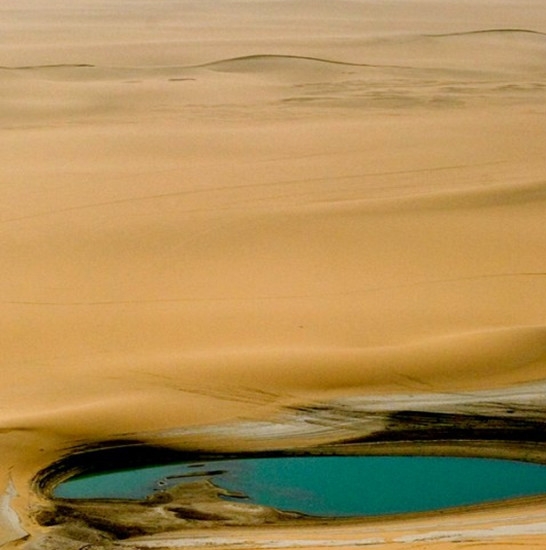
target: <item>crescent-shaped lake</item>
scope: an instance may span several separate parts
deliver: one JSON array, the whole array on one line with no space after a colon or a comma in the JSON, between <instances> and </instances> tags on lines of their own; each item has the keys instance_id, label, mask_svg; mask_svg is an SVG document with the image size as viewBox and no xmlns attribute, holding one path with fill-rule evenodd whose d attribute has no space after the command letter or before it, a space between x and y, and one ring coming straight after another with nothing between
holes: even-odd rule
<instances>
[{"instance_id":1,"label":"crescent-shaped lake","mask_svg":"<svg viewBox=\"0 0 546 550\"><path fill-rule=\"evenodd\" d=\"M340 517L381 515L430 511L534 495L546 494L546 465L496 459L408 456L337 456L332 457L249 458L195 463L188 462L76 477L62 483L54 490L54 497L68 499L142 499L158 491L199 479L210 479L219 487L244 495L237 501L254 503L317 516Z\"/></svg>"}]
</instances>

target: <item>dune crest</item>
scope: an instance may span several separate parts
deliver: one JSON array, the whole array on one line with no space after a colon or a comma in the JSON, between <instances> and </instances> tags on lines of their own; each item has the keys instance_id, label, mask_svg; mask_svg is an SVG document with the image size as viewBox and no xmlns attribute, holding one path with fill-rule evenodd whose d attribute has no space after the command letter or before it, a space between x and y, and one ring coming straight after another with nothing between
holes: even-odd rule
<instances>
[{"instance_id":1,"label":"dune crest","mask_svg":"<svg viewBox=\"0 0 546 550\"><path fill-rule=\"evenodd\" d=\"M282 68L283 64L287 66L294 64L306 64L329 65L346 67L368 67L369 65L315 57L295 55L259 54L250 55L224 59L203 64L195 67L215 68L217 70L242 72L246 69L267 67L267 64L272 64L274 69L276 67Z\"/></svg>"},{"instance_id":2,"label":"dune crest","mask_svg":"<svg viewBox=\"0 0 546 550\"><path fill-rule=\"evenodd\" d=\"M460 36L464 36L484 34L524 34L530 34L542 36L546 36L546 33L535 30L529 29L505 28L495 28L491 29L482 29L466 31L455 32L436 34L432 34L426 35L432 37L441 37Z\"/></svg>"}]
</instances>

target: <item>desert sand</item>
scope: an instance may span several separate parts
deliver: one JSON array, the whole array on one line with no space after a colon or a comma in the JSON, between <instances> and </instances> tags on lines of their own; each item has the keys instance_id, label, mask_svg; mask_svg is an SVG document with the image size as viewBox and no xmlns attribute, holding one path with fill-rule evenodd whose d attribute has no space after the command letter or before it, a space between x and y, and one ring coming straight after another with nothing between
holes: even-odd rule
<instances>
[{"instance_id":1,"label":"desert sand","mask_svg":"<svg viewBox=\"0 0 546 550\"><path fill-rule=\"evenodd\" d=\"M381 432L395 411L430 412L468 421L467 443L454 436L446 447L424 426L417 441L400 430L406 452L463 452L544 460L540 429L546 412L546 3L542 0L240 0L3 0L0 7L0 123L1 248L0 545L8 549L104 548L98 543L62 537L36 519L48 496L36 490L36 475L76 449L125 441L219 452L303 449ZM460 548L545 547L544 505L535 501L415 518L306 527L274 526L197 529L112 542L122 548L236 547L241 548L448 548L456 540ZM478 413L497 422L493 445L479 443L485 426L472 420ZM522 437L512 437L510 415L526 427ZM346 452L372 452L365 444Z\"/></svg>"}]
</instances>

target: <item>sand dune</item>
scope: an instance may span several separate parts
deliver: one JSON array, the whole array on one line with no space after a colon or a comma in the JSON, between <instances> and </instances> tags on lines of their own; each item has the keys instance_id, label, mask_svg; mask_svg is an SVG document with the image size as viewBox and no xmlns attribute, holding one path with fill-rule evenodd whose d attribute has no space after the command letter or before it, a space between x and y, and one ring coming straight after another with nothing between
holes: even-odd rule
<instances>
[{"instance_id":1,"label":"sand dune","mask_svg":"<svg viewBox=\"0 0 546 550\"><path fill-rule=\"evenodd\" d=\"M5 0L0 8L3 31L0 41L0 188L1 312L0 481L0 545L35 550L77 543L48 539L48 527L38 525L31 511L40 499L31 488L32 477L74 448L126 437L178 447L287 448L337 441L358 429L377 430L383 421L299 417L294 412L320 405L329 411L359 401L375 420L386 400L398 406L439 410L436 400L460 398L454 406L496 414L516 402L520 421L542 414L544 403L538 398L546 373L545 97L546 5L542 0L462 2L415 0L401 2L277 0L179 0L97 3L93 0ZM545 541L531 506L519 509L482 511L476 529L464 515L453 519L485 544ZM316 546L347 546L371 539L384 548L414 547L422 537L428 548L444 547L431 533L444 530L403 521L396 532L381 526L326 527ZM256 537L288 547L310 546L291 531L263 531ZM507 519L515 525L513 532L483 530ZM141 544L157 548L161 536ZM186 535L170 542L183 547Z\"/></svg>"},{"instance_id":2,"label":"sand dune","mask_svg":"<svg viewBox=\"0 0 546 550\"><path fill-rule=\"evenodd\" d=\"M6 85L3 121L4 128L41 127L56 123L58 117L69 117L78 121L112 123L116 120L126 125L134 116L156 120L160 117L174 117L181 120L289 120L303 117L316 120L317 116L327 116L334 107L342 117L354 116L353 110L445 109L457 107L510 106L516 105L541 106L544 100L543 68L539 60L546 54L546 39L536 30L488 30L432 35L396 36L379 39L354 49L361 52L358 57L335 51L338 55L326 57L280 53L272 46L260 52L254 44L247 55L223 58L203 58L199 63L151 64L89 63L81 57L78 63L11 64L1 66L0 73Z\"/></svg>"}]
</instances>

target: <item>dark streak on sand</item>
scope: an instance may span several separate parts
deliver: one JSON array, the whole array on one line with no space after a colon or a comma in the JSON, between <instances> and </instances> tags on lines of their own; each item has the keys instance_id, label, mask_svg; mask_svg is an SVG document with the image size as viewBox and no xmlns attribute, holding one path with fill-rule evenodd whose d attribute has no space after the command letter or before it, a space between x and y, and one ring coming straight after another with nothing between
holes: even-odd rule
<instances>
[{"instance_id":1,"label":"dark streak on sand","mask_svg":"<svg viewBox=\"0 0 546 550\"><path fill-rule=\"evenodd\" d=\"M57 64L39 65L17 66L0 66L0 70L14 70L12 71L21 70L36 70L45 69L80 68L94 68L95 65L84 63L80 63L78 64Z\"/></svg>"},{"instance_id":2,"label":"dark streak on sand","mask_svg":"<svg viewBox=\"0 0 546 550\"><path fill-rule=\"evenodd\" d=\"M499 28L495 29L484 29L469 31L464 31L447 33L435 34L427 34L423 36L430 37L439 38L443 37L460 36L465 36L483 34L530 34L542 36L546 36L546 33L534 30L529 29L507 28Z\"/></svg>"}]
</instances>

